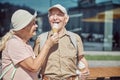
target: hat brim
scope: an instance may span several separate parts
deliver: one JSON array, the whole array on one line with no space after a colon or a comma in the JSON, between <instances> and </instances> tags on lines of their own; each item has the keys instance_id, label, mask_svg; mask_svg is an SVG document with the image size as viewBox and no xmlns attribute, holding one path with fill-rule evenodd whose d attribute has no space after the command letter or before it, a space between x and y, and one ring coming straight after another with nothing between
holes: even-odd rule
<instances>
[{"instance_id":1,"label":"hat brim","mask_svg":"<svg viewBox=\"0 0 120 80\"><path fill-rule=\"evenodd\" d=\"M53 6L48 9L49 12L53 9L55 8L59 10L64 14L67 14L67 12L65 8L59 4L57 4Z\"/></svg>"},{"instance_id":2,"label":"hat brim","mask_svg":"<svg viewBox=\"0 0 120 80\"><path fill-rule=\"evenodd\" d=\"M59 10L64 14L66 14L62 11L63 10L58 7L52 7L48 9L49 13L52 9L56 9L55 8Z\"/></svg>"},{"instance_id":3,"label":"hat brim","mask_svg":"<svg viewBox=\"0 0 120 80\"><path fill-rule=\"evenodd\" d=\"M35 19L37 15L37 12L35 12L33 16L34 17L29 18L26 23L27 24L21 24L21 27L14 29L13 30L13 31L17 31L22 29L26 27L29 23Z\"/></svg>"}]
</instances>

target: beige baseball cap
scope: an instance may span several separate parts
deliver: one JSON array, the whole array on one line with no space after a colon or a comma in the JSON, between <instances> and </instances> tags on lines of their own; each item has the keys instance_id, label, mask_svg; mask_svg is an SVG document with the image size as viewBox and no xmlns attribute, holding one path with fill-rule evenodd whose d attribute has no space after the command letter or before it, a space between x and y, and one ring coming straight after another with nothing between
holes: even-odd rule
<instances>
[{"instance_id":1,"label":"beige baseball cap","mask_svg":"<svg viewBox=\"0 0 120 80\"><path fill-rule=\"evenodd\" d=\"M11 20L12 28L13 26L13 31L17 31L22 29L28 25L32 20L36 18L37 14L37 12L33 13L35 14L33 15L27 11L22 9L18 9L20 10L15 11L12 16Z\"/></svg>"},{"instance_id":2,"label":"beige baseball cap","mask_svg":"<svg viewBox=\"0 0 120 80\"><path fill-rule=\"evenodd\" d=\"M55 4L57 5L54 5L48 9L49 13L53 8L57 8L58 9L65 14L67 14L67 10L61 5L59 4Z\"/></svg>"}]
</instances>

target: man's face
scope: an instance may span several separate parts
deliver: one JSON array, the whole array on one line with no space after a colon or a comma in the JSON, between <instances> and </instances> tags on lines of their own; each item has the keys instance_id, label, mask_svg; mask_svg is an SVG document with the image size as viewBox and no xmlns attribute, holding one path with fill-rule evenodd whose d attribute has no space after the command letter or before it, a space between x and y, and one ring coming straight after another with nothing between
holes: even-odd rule
<instances>
[{"instance_id":1,"label":"man's face","mask_svg":"<svg viewBox=\"0 0 120 80\"><path fill-rule=\"evenodd\" d=\"M58 29L59 31L64 28L68 20L68 16L66 15L58 9L56 8L54 8L50 10L49 14L48 18L49 16L49 22L51 26L52 29L53 24L56 23L58 24L59 28Z\"/></svg>"}]
</instances>

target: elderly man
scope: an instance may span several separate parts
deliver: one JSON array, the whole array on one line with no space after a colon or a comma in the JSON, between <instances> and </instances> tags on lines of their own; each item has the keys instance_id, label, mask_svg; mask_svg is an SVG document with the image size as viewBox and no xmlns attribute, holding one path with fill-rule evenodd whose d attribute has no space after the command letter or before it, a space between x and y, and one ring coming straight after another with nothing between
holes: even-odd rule
<instances>
[{"instance_id":1,"label":"elderly man","mask_svg":"<svg viewBox=\"0 0 120 80\"><path fill-rule=\"evenodd\" d=\"M36 41L34 49L35 53L37 54L41 51L42 45L40 44L44 44L45 40L45 37L49 38L52 35L58 33L59 35L59 40L58 44L55 45L50 49L48 59L46 61L46 65L45 63L42 69L41 68L41 73L43 76L42 75L43 80L81 80L79 79L84 80L88 77L89 72L87 60L85 58L83 52L83 47L82 42L80 36L72 32L68 31L67 31L65 27L69 19L69 16L66 10L62 5L58 4L56 4L49 8L48 14L49 22L51 26L51 30L45 33L39 35ZM84 69L84 70L81 71L81 64ZM43 39L44 37L44 41Z\"/></svg>"}]
</instances>

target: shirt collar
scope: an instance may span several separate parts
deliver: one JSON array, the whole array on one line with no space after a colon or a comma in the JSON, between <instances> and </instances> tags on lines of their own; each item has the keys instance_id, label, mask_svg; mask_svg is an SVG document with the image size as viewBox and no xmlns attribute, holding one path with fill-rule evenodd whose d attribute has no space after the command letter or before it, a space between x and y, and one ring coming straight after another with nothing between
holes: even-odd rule
<instances>
[{"instance_id":1,"label":"shirt collar","mask_svg":"<svg viewBox=\"0 0 120 80\"><path fill-rule=\"evenodd\" d=\"M70 36L67 30L65 28L65 30L62 36L60 37L66 36L64 35ZM52 30L48 32L49 36L53 35L53 34Z\"/></svg>"}]
</instances>

